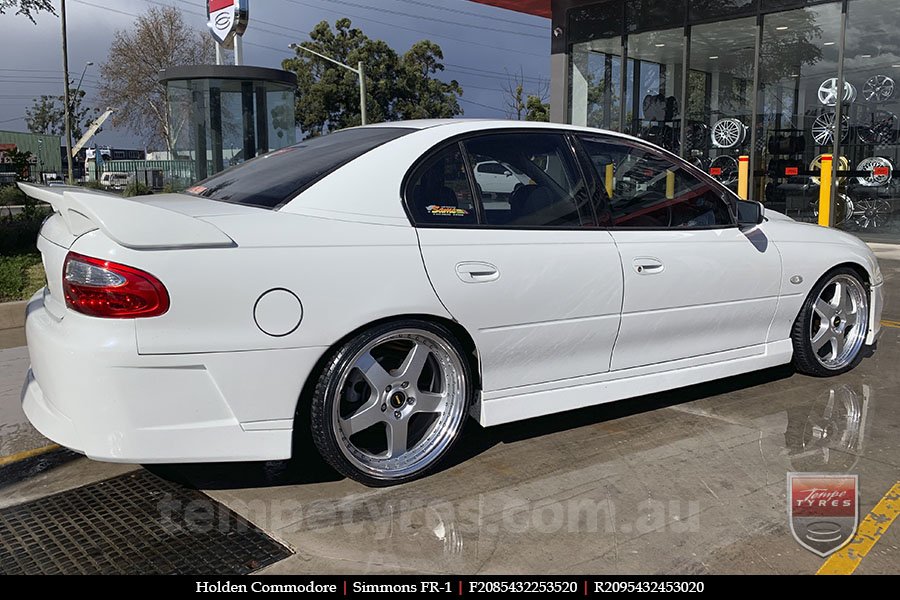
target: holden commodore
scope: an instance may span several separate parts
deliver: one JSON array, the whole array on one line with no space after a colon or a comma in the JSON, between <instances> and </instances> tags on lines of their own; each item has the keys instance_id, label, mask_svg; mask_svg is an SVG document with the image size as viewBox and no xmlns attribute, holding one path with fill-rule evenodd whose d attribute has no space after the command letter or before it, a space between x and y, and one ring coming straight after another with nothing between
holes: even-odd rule
<instances>
[{"instance_id":1,"label":"holden commodore","mask_svg":"<svg viewBox=\"0 0 900 600\"><path fill-rule=\"evenodd\" d=\"M291 458L294 431L310 435L323 458L342 474L374 487L407 481L432 471L456 442L468 418L490 426L632 397L784 364L816 377L841 374L855 366L878 335L884 283L877 261L865 243L843 232L799 222L737 197L690 164L637 138L593 129L550 124L449 120L393 123L349 129L304 141L225 170L181 193L125 199L100 192L21 185L28 194L54 206L38 237L49 284L28 302L26 328L31 364L23 392L24 411L38 430L56 442L99 460L137 463L270 460ZM487 196L472 168L486 164L504 164L523 184Z\"/></svg>"}]
</instances>

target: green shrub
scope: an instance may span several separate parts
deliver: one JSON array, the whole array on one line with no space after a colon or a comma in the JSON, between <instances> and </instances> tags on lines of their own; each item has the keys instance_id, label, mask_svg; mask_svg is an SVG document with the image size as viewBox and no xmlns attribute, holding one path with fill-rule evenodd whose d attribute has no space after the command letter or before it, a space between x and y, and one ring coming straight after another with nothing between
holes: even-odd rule
<instances>
[{"instance_id":1,"label":"green shrub","mask_svg":"<svg viewBox=\"0 0 900 600\"><path fill-rule=\"evenodd\" d=\"M32 207L28 214L22 213L9 217L5 215L0 215L0 256L6 257L23 253L36 252L36 242L39 232L44 220L50 213L50 208L43 206Z\"/></svg>"},{"instance_id":2,"label":"green shrub","mask_svg":"<svg viewBox=\"0 0 900 600\"><path fill-rule=\"evenodd\" d=\"M26 204L26 195L15 185L5 185L0 187L0 213L2 213L2 208L7 206L22 205Z\"/></svg>"},{"instance_id":3,"label":"green shrub","mask_svg":"<svg viewBox=\"0 0 900 600\"><path fill-rule=\"evenodd\" d=\"M38 253L28 253L9 256L5 255L0 256L0 302L26 299L43 285L43 277L41 273L41 259Z\"/></svg>"},{"instance_id":4,"label":"green shrub","mask_svg":"<svg viewBox=\"0 0 900 600\"><path fill-rule=\"evenodd\" d=\"M102 190L104 189L98 181L88 181L83 184L83 187L89 189L98 190Z\"/></svg>"},{"instance_id":5,"label":"green shrub","mask_svg":"<svg viewBox=\"0 0 900 600\"><path fill-rule=\"evenodd\" d=\"M125 188L123 192L123 197L129 197L147 195L152 193L152 191L148 186L143 183L139 182L130 182Z\"/></svg>"}]
</instances>

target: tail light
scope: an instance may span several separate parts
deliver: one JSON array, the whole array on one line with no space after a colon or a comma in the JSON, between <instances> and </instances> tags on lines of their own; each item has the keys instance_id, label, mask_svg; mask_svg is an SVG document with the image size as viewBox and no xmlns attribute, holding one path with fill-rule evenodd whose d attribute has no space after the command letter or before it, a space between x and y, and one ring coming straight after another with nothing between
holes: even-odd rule
<instances>
[{"instance_id":1,"label":"tail light","mask_svg":"<svg viewBox=\"0 0 900 600\"><path fill-rule=\"evenodd\" d=\"M63 286L66 304L70 309L93 317L112 318L132 318L160 316L169 309L169 297L165 286L153 275L133 267L69 252L65 260L63 271Z\"/></svg>"}]
</instances>

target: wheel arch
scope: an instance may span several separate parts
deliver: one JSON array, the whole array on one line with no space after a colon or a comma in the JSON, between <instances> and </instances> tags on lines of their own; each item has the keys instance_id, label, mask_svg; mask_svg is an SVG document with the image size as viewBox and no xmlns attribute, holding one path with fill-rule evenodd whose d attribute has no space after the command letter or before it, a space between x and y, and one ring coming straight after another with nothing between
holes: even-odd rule
<instances>
[{"instance_id":1,"label":"wheel arch","mask_svg":"<svg viewBox=\"0 0 900 600\"><path fill-rule=\"evenodd\" d=\"M295 411L294 423L295 429L298 422L298 417L304 414L309 405L309 400L315 388L318 376L332 352L353 337L370 328L388 323L410 319L416 319L436 323L445 327L453 334L463 347L465 351L464 358L468 362L474 377L475 391L481 390L482 380L480 357L473 338L470 334L461 324L448 318L432 314L416 313L389 316L374 320L358 327L338 339L325 350L316 362L303 384Z\"/></svg>"}]
</instances>

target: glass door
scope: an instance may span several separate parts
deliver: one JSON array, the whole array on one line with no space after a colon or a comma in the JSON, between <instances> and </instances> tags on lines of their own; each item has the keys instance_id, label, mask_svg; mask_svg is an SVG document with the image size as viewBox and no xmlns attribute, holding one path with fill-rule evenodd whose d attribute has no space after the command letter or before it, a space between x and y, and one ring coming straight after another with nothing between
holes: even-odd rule
<instances>
[{"instance_id":1,"label":"glass door","mask_svg":"<svg viewBox=\"0 0 900 600\"><path fill-rule=\"evenodd\" d=\"M681 139L684 65L684 28L630 34L627 39L626 102L625 131L658 145L677 154L681 153L680 143Z\"/></svg>"},{"instance_id":2,"label":"glass door","mask_svg":"<svg viewBox=\"0 0 900 600\"><path fill-rule=\"evenodd\" d=\"M685 148L684 157L733 190L737 190L738 156L749 153L751 140L750 130L752 119L757 29L755 17L734 20L691 27L690 37L690 70L688 76L688 95L685 126Z\"/></svg>"}]
</instances>

